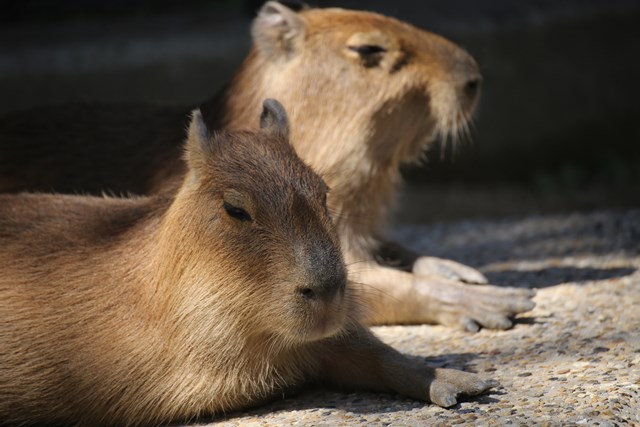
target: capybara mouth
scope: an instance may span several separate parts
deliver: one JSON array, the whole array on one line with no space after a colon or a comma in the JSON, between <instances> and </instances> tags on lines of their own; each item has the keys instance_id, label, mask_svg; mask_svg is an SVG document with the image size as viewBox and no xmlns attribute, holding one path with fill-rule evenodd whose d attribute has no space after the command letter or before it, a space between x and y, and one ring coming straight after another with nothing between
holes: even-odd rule
<instances>
[{"instance_id":1,"label":"capybara mouth","mask_svg":"<svg viewBox=\"0 0 640 427\"><path fill-rule=\"evenodd\" d=\"M347 322L348 309L344 289L340 289L329 301L318 301L313 303L314 307L311 307L314 312L306 329L303 334L304 341L314 341L330 337L336 335L343 329Z\"/></svg>"}]
</instances>

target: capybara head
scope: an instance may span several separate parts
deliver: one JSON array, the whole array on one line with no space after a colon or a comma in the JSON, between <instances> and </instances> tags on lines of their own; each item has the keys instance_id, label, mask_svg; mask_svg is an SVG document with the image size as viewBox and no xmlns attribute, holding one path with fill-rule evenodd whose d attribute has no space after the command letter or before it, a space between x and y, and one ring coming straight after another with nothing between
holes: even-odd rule
<instances>
[{"instance_id":1,"label":"capybara head","mask_svg":"<svg viewBox=\"0 0 640 427\"><path fill-rule=\"evenodd\" d=\"M197 292L202 294L202 304L215 297L217 310L233 312L228 317L238 324L234 326L260 339L270 335L293 342L315 340L337 333L343 326L347 315L346 274L337 236L330 219L326 204L327 187L321 178L301 161L288 141L289 127L286 112L276 100L266 100L260 120L261 131L218 131L210 134L198 111L194 111L188 134L186 157L189 167L185 182L167 216L172 225L168 228L177 240L173 247L183 242L181 250L170 256L180 258L181 273L200 285ZM215 277L207 275L210 270L217 272Z\"/></svg>"},{"instance_id":2,"label":"capybara head","mask_svg":"<svg viewBox=\"0 0 640 427\"><path fill-rule=\"evenodd\" d=\"M372 13L331 8L325 9L306 9L296 12L277 2L268 2L263 6L253 24L254 50L245 65L250 68L238 79L247 79L243 94L231 101L232 107L229 117L242 115L238 110L249 105L252 112L261 107L255 102L246 102L257 93L279 98L291 116L293 137L299 154L321 173L334 170L337 163L343 162L356 152L356 157L370 157L377 167L394 166L419 158L427 143L439 137L457 134L465 130L478 98L481 79L477 64L469 54L448 40L395 19Z\"/></svg>"}]
</instances>

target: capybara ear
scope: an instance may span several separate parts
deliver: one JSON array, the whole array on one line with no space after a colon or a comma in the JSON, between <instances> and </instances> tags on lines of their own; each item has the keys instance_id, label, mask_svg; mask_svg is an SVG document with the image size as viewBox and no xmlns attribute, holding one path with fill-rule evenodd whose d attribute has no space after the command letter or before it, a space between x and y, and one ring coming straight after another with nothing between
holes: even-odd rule
<instances>
[{"instance_id":1,"label":"capybara ear","mask_svg":"<svg viewBox=\"0 0 640 427\"><path fill-rule=\"evenodd\" d=\"M263 110L260 117L260 128L265 131L274 132L278 133L286 138L289 136L289 122L287 114L284 108L280 102L274 99L269 98L264 100L263 105Z\"/></svg>"},{"instance_id":2,"label":"capybara ear","mask_svg":"<svg viewBox=\"0 0 640 427\"><path fill-rule=\"evenodd\" d=\"M197 174L204 166L207 160L213 153L215 144L209 131L204 121L201 113L199 109L194 109L191 114L191 121L188 130L185 157L190 170Z\"/></svg>"},{"instance_id":3,"label":"capybara ear","mask_svg":"<svg viewBox=\"0 0 640 427\"><path fill-rule=\"evenodd\" d=\"M269 1L263 5L253 23L252 28L252 36L255 44L258 50L269 58L288 57L295 53L304 36L305 28L304 22L296 12L283 4L273 1Z\"/></svg>"},{"instance_id":4,"label":"capybara ear","mask_svg":"<svg viewBox=\"0 0 640 427\"><path fill-rule=\"evenodd\" d=\"M201 143L208 143L211 138L209 131L203 119L200 109L194 109L191 113L191 121L189 127L188 134L189 138L200 142Z\"/></svg>"}]
</instances>

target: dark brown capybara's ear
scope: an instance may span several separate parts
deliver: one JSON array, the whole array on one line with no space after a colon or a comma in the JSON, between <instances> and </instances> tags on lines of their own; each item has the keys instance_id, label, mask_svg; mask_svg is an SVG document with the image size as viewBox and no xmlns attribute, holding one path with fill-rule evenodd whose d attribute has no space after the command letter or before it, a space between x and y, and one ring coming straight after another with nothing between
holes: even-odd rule
<instances>
[{"instance_id":1,"label":"dark brown capybara's ear","mask_svg":"<svg viewBox=\"0 0 640 427\"><path fill-rule=\"evenodd\" d=\"M194 109L191 114L191 119L187 134L186 150L185 157L190 170L194 172L197 176L205 165L208 159L214 154L215 148L215 144L211 135L204 121L201 113L199 109Z\"/></svg>"},{"instance_id":2,"label":"dark brown capybara's ear","mask_svg":"<svg viewBox=\"0 0 640 427\"><path fill-rule=\"evenodd\" d=\"M254 21L252 25L252 35L254 43L257 49L268 58L273 59L280 57L291 57L298 49L304 38L305 28L304 23L298 14L284 4L273 1L269 1L263 5Z\"/></svg>"},{"instance_id":3,"label":"dark brown capybara's ear","mask_svg":"<svg viewBox=\"0 0 640 427\"><path fill-rule=\"evenodd\" d=\"M263 105L263 110L260 117L260 128L264 131L277 133L287 138L289 137L289 122L287 114L284 108L280 102L274 99L269 98L264 100Z\"/></svg>"}]
</instances>

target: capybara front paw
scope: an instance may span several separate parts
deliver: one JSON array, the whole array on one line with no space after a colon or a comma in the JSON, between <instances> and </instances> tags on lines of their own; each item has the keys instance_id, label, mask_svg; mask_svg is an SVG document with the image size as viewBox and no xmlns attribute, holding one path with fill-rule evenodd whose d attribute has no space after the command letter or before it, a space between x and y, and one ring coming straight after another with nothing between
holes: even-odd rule
<instances>
[{"instance_id":1,"label":"capybara front paw","mask_svg":"<svg viewBox=\"0 0 640 427\"><path fill-rule=\"evenodd\" d=\"M476 332L482 327L490 329L508 329L513 326L512 318L516 315L534 309L535 303L531 300L535 295L535 290L487 285L471 285L434 276L415 276L415 284L419 297L423 299L425 320L430 321L444 325L457 327L472 332Z\"/></svg>"},{"instance_id":2,"label":"capybara front paw","mask_svg":"<svg viewBox=\"0 0 640 427\"><path fill-rule=\"evenodd\" d=\"M429 400L436 405L447 408L452 406L458 403L458 397L463 395L470 396L475 396L499 385L497 381L489 379L484 379L475 374L449 369L435 369L435 377L429 388Z\"/></svg>"}]
</instances>

